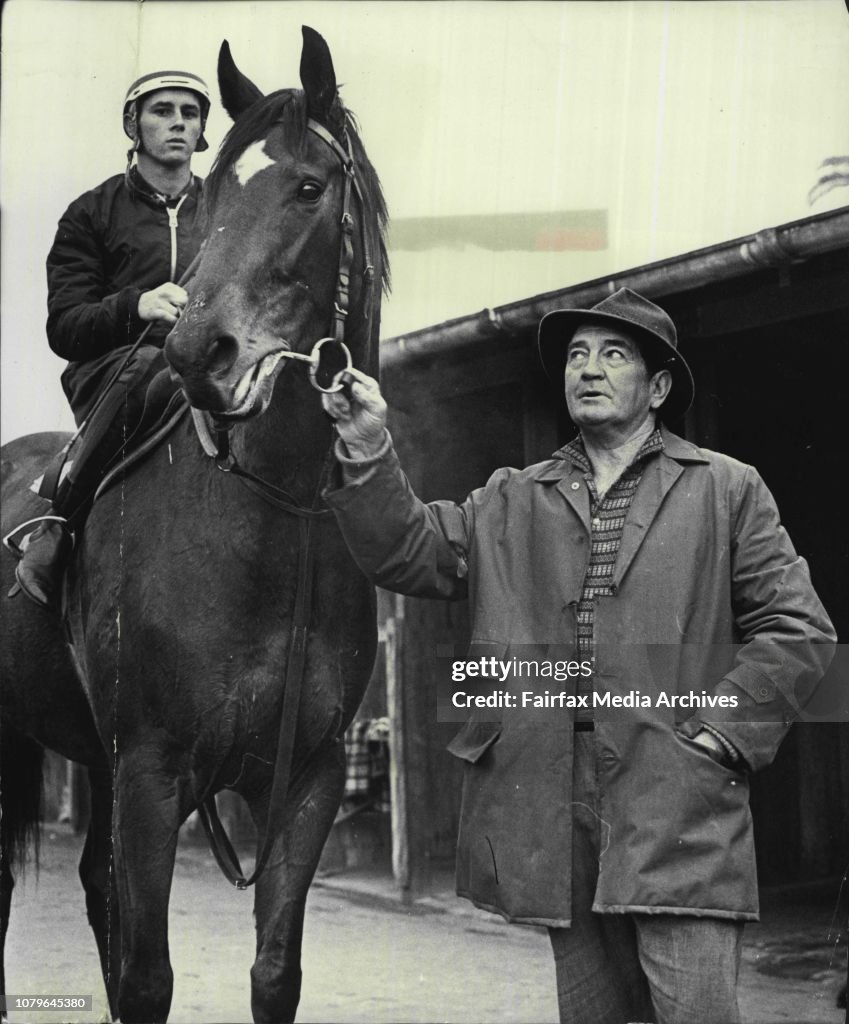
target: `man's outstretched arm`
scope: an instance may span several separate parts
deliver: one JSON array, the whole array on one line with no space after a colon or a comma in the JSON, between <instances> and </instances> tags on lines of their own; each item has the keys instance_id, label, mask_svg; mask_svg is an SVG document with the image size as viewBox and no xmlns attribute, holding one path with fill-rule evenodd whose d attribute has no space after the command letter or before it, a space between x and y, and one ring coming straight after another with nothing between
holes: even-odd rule
<instances>
[{"instance_id":1,"label":"man's outstretched arm","mask_svg":"<svg viewBox=\"0 0 849 1024\"><path fill-rule=\"evenodd\" d=\"M335 421L339 437L334 448L337 464L334 479L323 495L335 514L353 556L364 573L376 584L401 593L425 597L462 598L466 596L467 561L473 518L471 499L461 506L451 502L434 502L426 506L415 496L402 470L386 427L386 404L375 379L352 369L344 392L322 395L323 407Z\"/></svg>"}]
</instances>

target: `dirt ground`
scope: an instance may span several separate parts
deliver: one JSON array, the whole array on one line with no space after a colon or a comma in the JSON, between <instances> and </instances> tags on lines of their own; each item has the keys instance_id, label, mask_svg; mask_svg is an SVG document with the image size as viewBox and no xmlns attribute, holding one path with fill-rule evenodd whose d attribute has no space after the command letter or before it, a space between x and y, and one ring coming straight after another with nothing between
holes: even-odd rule
<instances>
[{"instance_id":1,"label":"dirt ground","mask_svg":"<svg viewBox=\"0 0 849 1024\"><path fill-rule=\"evenodd\" d=\"M338 875L317 881L308 900L304 950L304 977L300 1022L536 1022L542 1024L557 1020L552 963L546 935L540 930L509 926L442 891L408 909L393 900L392 879ZM249 972L253 955L252 896L236 891L223 880L204 846L185 842L180 848L171 905L170 947L176 982L170 1020L178 1024L249 1021ZM54 1011L9 1015L12 1022L108 1021L105 998L75 868L82 842L65 826L53 826L45 832L40 874L30 871L16 889L7 947L7 986L12 994L94 995L93 1012L73 1017ZM846 935L834 917L834 907L822 898L798 902L767 900L762 924L748 928L740 999L746 1024L843 1024L843 1013L835 1008L835 994L845 973Z\"/></svg>"}]
</instances>

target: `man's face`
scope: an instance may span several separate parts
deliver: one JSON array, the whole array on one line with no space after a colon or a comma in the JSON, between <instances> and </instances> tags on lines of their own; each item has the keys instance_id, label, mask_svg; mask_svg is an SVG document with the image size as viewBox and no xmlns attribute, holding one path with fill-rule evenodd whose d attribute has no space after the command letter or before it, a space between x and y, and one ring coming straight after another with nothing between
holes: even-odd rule
<instances>
[{"instance_id":1,"label":"man's face","mask_svg":"<svg viewBox=\"0 0 849 1024\"><path fill-rule=\"evenodd\" d=\"M636 342L625 332L611 326L587 324L578 328L568 345L564 379L565 396L570 417L581 430L614 432L626 440L644 423L651 410L659 408L668 393L671 382L669 371L663 370L650 377L646 364Z\"/></svg>"},{"instance_id":2,"label":"man's face","mask_svg":"<svg viewBox=\"0 0 849 1024\"><path fill-rule=\"evenodd\" d=\"M138 124L143 153L163 166L174 167L189 162L196 148L202 131L200 102L194 92L178 89L158 90L143 99Z\"/></svg>"}]
</instances>

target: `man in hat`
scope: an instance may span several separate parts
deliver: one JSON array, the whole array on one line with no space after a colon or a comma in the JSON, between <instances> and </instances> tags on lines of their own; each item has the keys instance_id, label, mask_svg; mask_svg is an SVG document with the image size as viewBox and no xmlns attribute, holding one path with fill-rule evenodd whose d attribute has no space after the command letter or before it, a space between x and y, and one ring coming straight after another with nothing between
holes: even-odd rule
<instances>
[{"instance_id":1,"label":"man in hat","mask_svg":"<svg viewBox=\"0 0 849 1024\"><path fill-rule=\"evenodd\" d=\"M385 426L385 405L375 381L353 370L348 390L322 399L338 428L336 479L326 493L356 560L375 583L410 595L470 599L473 652L488 658L503 710L469 720L448 748L466 764L457 859L458 893L512 920L548 926L554 953L561 1020L577 1024L731 1024L739 1020L736 993L743 923L759 915L747 776L771 761L794 716L826 669L834 640L833 628L780 521L774 500L754 469L676 437L660 419L682 417L693 397L693 377L678 351L674 324L659 306L623 288L589 310L558 310L542 318L539 351L549 375L561 385L578 436L546 461L523 470L501 469L462 503L418 501L401 471ZM547 662L564 667L561 700L545 702L552 676L517 676Z\"/></svg>"},{"instance_id":2,"label":"man in hat","mask_svg":"<svg viewBox=\"0 0 849 1024\"><path fill-rule=\"evenodd\" d=\"M68 455L68 467L57 492L45 495L53 502L51 513L22 544L23 554L15 572L23 591L40 605L56 606L65 559L101 476L141 418L152 420L174 393L161 349L188 298L179 281L201 247L200 206L202 181L191 172L192 155L209 147L203 135L211 102L205 81L190 72L162 71L140 77L128 89L123 106L123 130L132 142L125 172L112 177L74 201L62 217L47 262L48 292L47 340L55 353L69 361L61 380L78 425L85 423L83 435ZM143 343L132 351L144 331Z\"/></svg>"}]
</instances>

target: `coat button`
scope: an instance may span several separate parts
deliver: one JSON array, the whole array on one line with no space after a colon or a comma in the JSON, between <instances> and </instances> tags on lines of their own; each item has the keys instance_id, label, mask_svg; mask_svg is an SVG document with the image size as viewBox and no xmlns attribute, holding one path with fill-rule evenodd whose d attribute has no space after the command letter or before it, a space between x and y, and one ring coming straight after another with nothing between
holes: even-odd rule
<instances>
[{"instance_id":1,"label":"coat button","mask_svg":"<svg viewBox=\"0 0 849 1024\"><path fill-rule=\"evenodd\" d=\"M579 489L581 487L580 486L579 482L575 481L571 483L571 489L575 491Z\"/></svg>"}]
</instances>

